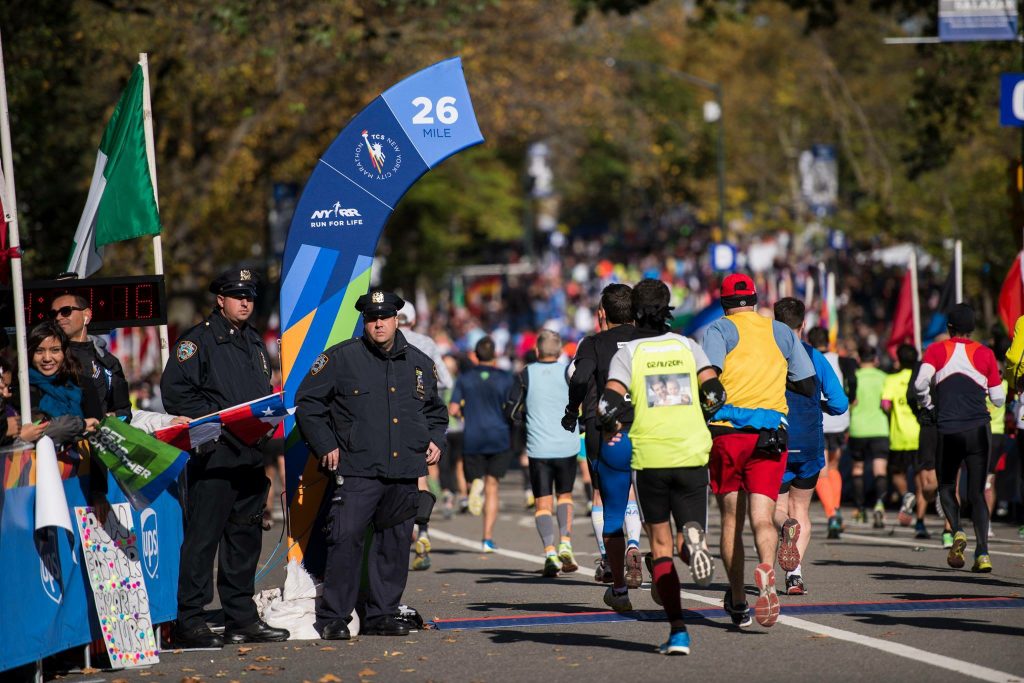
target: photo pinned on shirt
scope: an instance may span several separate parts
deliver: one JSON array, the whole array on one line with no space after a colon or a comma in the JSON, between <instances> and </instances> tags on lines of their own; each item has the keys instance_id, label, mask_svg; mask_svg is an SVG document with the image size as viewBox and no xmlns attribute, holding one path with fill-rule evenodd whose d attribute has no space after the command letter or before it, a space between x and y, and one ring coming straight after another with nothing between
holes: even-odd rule
<instances>
[{"instance_id":1,"label":"photo pinned on shirt","mask_svg":"<svg viewBox=\"0 0 1024 683\"><path fill-rule=\"evenodd\" d=\"M647 404L648 408L687 405L693 405L693 397L690 374L675 373L667 374L652 375L645 378L646 386Z\"/></svg>"}]
</instances>

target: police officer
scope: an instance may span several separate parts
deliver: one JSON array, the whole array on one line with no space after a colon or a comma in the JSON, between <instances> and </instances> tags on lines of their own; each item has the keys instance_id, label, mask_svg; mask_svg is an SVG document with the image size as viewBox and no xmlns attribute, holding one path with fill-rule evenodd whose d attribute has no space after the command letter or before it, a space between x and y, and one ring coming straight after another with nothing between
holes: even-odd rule
<instances>
[{"instance_id":1,"label":"police officer","mask_svg":"<svg viewBox=\"0 0 1024 683\"><path fill-rule=\"evenodd\" d=\"M355 308L364 316L363 336L339 343L318 356L296 393L296 419L309 448L326 470L334 472L336 485L328 515L327 556L322 599L317 606L316 627L324 639L349 639L348 619L357 603L365 531L372 521L374 550L369 557L369 588L361 634L402 636L410 630L396 618L408 575L409 541L420 500L416 479L426 474L427 466L438 463L449 417L438 395L434 363L426 354L410 345L397 327L397 313L405 301L392 293L374 290L358 299Z\"/></svg>"},{"instance_id":2,"label":"police officer","mask_svg":"<svg viewBox=\"0 0 1024 683\"><path fill-rule=\"evenodd\" d=\"M259 619L253 598L255 573L261 549L261 521L269 483L264 474L262 450L244 445L226 431L205 451L193 453L188 465L188 519L181 551L177 622L172 638L178 647L220 647L225 643L286 641L290 632L270 627ZM208 288L216 297L217 307L203 322L182 334L165 369L161 385L165 405L171 413L197 418L271 394L271 368L260 334L248 324L256 294L257 276L248 269L235 269L222 273ZM218 589L225 616L224 638L211 632L203 617L203 607L213 599L212 568L219 547Z\"/></svg>"}]
</instances>

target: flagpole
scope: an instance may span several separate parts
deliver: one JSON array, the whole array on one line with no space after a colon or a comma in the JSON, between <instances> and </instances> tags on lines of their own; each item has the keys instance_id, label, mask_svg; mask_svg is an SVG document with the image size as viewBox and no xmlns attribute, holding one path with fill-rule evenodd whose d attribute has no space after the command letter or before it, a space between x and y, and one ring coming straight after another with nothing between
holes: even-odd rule
<instances>
[{"instance_id":1,"label":"flagpole","mask_svg":"<svg viewBox=\"0 0 1024 683\"><path fill-rule=\"evenodd\" d=\"M143 96L143 114L147 156L155 201L159 211L159 200L155 159L155 146L152 122L152 114L149 79L148 60L148 53L139 53L139 63L142 68L144 81ZM156 275L164 275L164 270L161 233L157 233L153 238L154 269ZM169 358L169 339L168 328L166 324L161 324L159 328L161 359L161 369L167 366Z\"/></svg>"},{"instance_id":2,"label":"flagpole","mask_svg":"<svg viewBox=\"0 0 1024 683\"><path fill-rule=\"evenodd\" d=\"M826 275L826 302L828 314L827 327L829 330L829 350L834 352L837 351L837 330L833 330L832 325L832 317L835 313L837 317L836 306L835 273L829 271Z\"/></svg>"},{"instance_id":3,"label":"flagpole","mask_svg":"<svg viewBox=\"0 0 1024 683\"><path fill-rule=\"evenodd\" d=\"M962 241L958 239L954 244L954 259L955 303L959 304L963 302L962 259Z\"/></svg>"},{"instance_id":4,"label":"flagpole","mask_svg":"<svg viewBox=\"0 0 1024 683\"><path fill-rule=\"evenodd\" d=\"M20 393L20 409L22 424L31 422L31 407L29 391L27 350L27 337L23 286L22 263L20 256L20 239L17 212L10 125L2 47L2 39L0 39L0 143L5 181L10 207L4 206L7 215L10 248L17 251L18 257L10 259L13 290L19 387Z\"/></svg>"},{"instance_id":5,"label":"flagpole","mask_svg":"<svg viewBox=\"0 0 1024 683\"><path fill-rule=\"evenodd\" d=\"M922 348L920 316L920 309L918 289L918 283L917 260L916 248L911 250L910 259L911 293L914 344L919 356Z\"/></svg>"}]
</instances>

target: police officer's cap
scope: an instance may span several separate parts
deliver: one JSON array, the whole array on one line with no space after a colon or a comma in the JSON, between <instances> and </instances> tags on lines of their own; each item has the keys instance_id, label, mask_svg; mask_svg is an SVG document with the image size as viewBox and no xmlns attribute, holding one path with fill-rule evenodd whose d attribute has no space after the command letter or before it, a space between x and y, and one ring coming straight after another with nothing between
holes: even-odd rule
<instances>
[{"instance_id":1,"label":"police officer's cap","mask_svg":"<svg viewBox=\"0 0 1024 683\"><path fill-rule=\"evenodd\" d=\"M402 298L393 293L375 289L357 298L355 309L365 316L372 315L385 318L398 315L398 311L406 303Z\"/></svg>"},{"instance_id":2,"label":"police officer's cap","mask_svg":"<svg viewBox=\"0 0 1024 683\"><path fill-rule=\"evenodd\" d=\"M257 273L249 269L244 269L233 268L222 273L212 281L209 287L209 291L214 294L227 296L238 295L243 295L254 298L259 280Z\"/></svg>"}]
</instances>

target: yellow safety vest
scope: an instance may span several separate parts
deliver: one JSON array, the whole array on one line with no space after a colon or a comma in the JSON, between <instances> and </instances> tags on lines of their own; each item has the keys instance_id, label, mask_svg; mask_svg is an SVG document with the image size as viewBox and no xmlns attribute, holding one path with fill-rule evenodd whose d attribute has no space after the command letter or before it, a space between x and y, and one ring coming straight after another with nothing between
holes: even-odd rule
<instances>
[{"instance_id":1,"label":"yellow safety vest","mask_svg":"<svg viewBox=\"0 0 1024 683\"><path fill-rule=\"evenodd\" d=\"M632 357L630 394L634 409L634 421L629 433L633 446L631 467L635 470L658 468L695 467L707 465L712 441L700 404L696 362L690 348L681 340L667 339L658 341L642 341L636 346Z\"/></svg>"}]
</instances>

